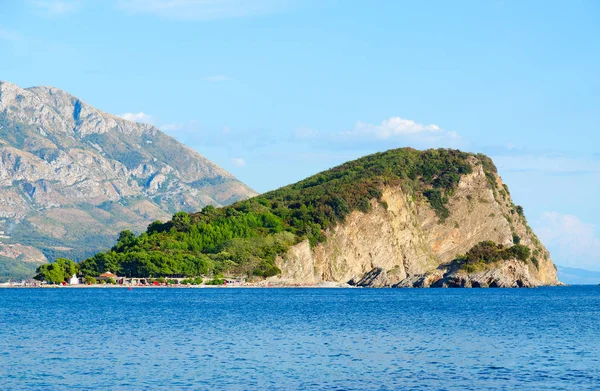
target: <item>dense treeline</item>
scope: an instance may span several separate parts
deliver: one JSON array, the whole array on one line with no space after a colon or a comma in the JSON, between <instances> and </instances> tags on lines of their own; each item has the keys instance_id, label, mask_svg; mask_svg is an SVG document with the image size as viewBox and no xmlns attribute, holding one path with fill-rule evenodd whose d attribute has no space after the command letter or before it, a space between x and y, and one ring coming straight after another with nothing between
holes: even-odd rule
<instances>
[{"instance_id":1,"label":"dense treeline","mask_svg":"<svg viewBox=\"0 0 600 391\"><path fill-rule=\"evenodd\" d=\"M324 230L342 221L354 210L369 212L372 200L381 200L383 186L401 186L405 192L429 202L442 221L449 213L446 204L450 195L455 191L461 176L473 172L468 158L476 155L445 149L421 151L405 148L375 154L341 165L280 189L219 209L209 206L196 214L176 213L171 221L164 223L158 221L151 224L145 233L137 236L128 231L121 232L117 243L110 251L98 254L80 263L81 272L85 275L96 276L108 270L122 275L141 277L177 275L192 276L229 272L251 276L267 277L281 273L275 265L276 257L301 240L308 239L313 246L325 240ZM496 170L488 157L477 155L480 160L484 159L489 170Z\"/></svg>"}]
</instances>

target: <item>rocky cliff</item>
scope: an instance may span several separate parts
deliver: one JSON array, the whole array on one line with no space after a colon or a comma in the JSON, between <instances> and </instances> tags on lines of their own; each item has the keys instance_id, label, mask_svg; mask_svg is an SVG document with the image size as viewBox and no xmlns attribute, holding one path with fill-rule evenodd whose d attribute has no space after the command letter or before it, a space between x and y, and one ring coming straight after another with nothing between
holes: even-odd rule
<instances>
[{"instance_id":1,"label":"rocky cliff","mask_svg":"<svg viewBox=\"0 0 600 391\"><path fill-rule=\"evenodd\" d=\"M58 256L80 259L112 244L117 233L124 229L142 230L154 219L167 219L178 210L196 211L207 205L222 206L257 194L221 168L151 125L131 122L95 109L76 97L53 87L36 87L24 89L10 83L0 82L0 277L11 273L2 268L10 260L24 262L25 268Z\"/></svg>"},{"instance_id":2,"label":"rocky cliff","mask_svg":"<svg viewBox=\"0 0 600 391\"><path fill-rule=\"evenodd\" d=\"M354 211L341 223L325 232L326 240L312 248L306 240L297 244L276 261L283 274L273 279L281 283L298 284L313 284L330 281L373 287L486 286L498 287L553 285L558 283L556 269L548 252L529 227L522 209L512 202L509 191L493 168L486 167L487 162L472 155L470 162L473 168L472 172L462 176L455 191L447 199L448 216L442 219L423 195L404 191L401 185L383 186L381 200L372 199L369 212ZM531 253L527 260L507 259L489 264L483 264L477 269L461 267L456 259L482 241L491 241L507 247L518 244L528 247Z\"/></svg>"}]
</instances>

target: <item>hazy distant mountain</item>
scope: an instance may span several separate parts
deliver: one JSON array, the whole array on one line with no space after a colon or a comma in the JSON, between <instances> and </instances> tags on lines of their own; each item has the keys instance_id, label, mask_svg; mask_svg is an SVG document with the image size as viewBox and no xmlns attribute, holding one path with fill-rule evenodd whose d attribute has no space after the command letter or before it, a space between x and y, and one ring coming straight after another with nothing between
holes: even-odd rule
<instances>
[{"instance_id":1,"label":"hazy distant mountain","mask_svg":"<svg viewBox=\"0 0 600 391\"><path fill-rule=\"evenodd\" d=\"M221 168L151 125L131 122L96 109L64 91L50 87L35 87L24 89L8 82L0 82L0 242L0 277L12 274L24 275L47 258L62 256L78 259L111 245L120 229L143 230L151 220L168 219L176 210L195 211L208 204L222 206L257 194Z\"/></svg>"},{"instance_id":2,"label":"hazy distant mountain","mask_svg":"<svg viewBox=\"0 0 600 391\"><path fill-rule=\"evenodd\" d=\"M566 267L558 266L558 270L559 280L567 284L573 284L577 285L582 284L600 284L600 272L596 271L592 271L583 269Z\"/></svg>"}]
</instances>

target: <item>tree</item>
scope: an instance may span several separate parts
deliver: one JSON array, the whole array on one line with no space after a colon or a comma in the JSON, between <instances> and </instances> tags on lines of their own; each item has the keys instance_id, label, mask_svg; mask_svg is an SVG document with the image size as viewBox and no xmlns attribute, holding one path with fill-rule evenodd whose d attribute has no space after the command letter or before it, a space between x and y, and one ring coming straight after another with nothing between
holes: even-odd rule
<instances>
[{"instance_id":1,"label":"tree","mask_svg":"<svg viewBox=\"0 0 600 391\"><path fill-rule=\"evenodd\" d=\"M172 218L172 222L177 231L184 232L186 232L190 230L191 226L191 220L189 214L186 213L181 211L174 214Z\"/></svg>"},{"instance_id":2,"label":"tree","mask_svg":"<svg viewBox=\"0 0 600 391\"><path fill-rule=\"evenodd\" d=\"M525 215L524 214L524 210L522 206L521 205L517 205L516 208L516 212L521 216Z\"/></svg>"},{"instance_id":3,"label":"tree","mask_svg":"<svg viewBox=\"0 0 600 391\"><path fill-rule=\"evenodd\" d=\"M150 224L147 229L147 233L150 234L151 234L163 231L164 229L164 225L160 220L156 220Z\"/></svg>"},{"instance_id":4,"label":"tree","mask_svg":"<svg viewBox=\"0 0 600 391\"><path fill-rule=\"evenodd\" d=\"M64 276L62 271L58 268L51 264L40 265L36 271L36 276L35 274L34 279L41 281L46 281L54 284L58 284L64 282Z\"/></svg>"},{"instance_id":5,"label":"tree","mask_svg":"<svg viewBox=\"0 0 600 391\"><path fill-rule=\"evenodd\" d=\"M81 272L84 276L90 276L97 277L101 274L107 271L111 271L115 273L118 273L122 271L121 265L124 253L119 253L112 251L104 253L99 253L92 257L82 261L79 265Z\"/></svg>"},{"instance_id":6,"label":"tree","mask_svg":"<svg viewBox=\"0 0 600 391\"><path fill-rule=\"evenodd\" d=\"M78 273L78 264L66 258L57 258L54 263L41 265L36 271L35 279L41 281L47 281L55 284L59 284L69 279L73 275Z\"/></svg>"},{"instance_id":7,"label":"tree","mask_svg":"<svg viewBox=\"0 0 600 391\"><path fill-rule=\"evenodd\" d=\"M491 263L495 262L501 259L502 257L500 250L502 250L501 246L492 241L484 241L479 243L472 247L466 255L467 259L467 263L473 264L478 262Z\"/></svg>"},{"instance_id":8,"label":"tree","mask_svg":"<svg viewBox=\"0 0 600 391\"><path fill-rule=\"evenodd\" d=\"M202 213L208 215L213 214L216 210L216 208L212 205L207 205L202 209Z\"/></svg>"},{"instance_id":9,"label":"tree","mask_svg":"<svg viewBox=\"0 0 600 391\"><path fill-rule=\"evenodd\" d=\"M120 232L117 243L112 249L112 251L122 251L126 249L130 248L136 245L137 241L135 235L129 230L125 230Z\"/></svg>"},{"instance_id":10,"label":"tree","mask_svg":"<svg viewBox=\"0 0 600 391\"><path fill-rule=\"evenodd\" d=\"M63 274L64 280L70 279L73 275L78 273L79 267L77 263L69 259L65 258L57 258L53 264L54 265L62 270Z\"/></svg>"},{"instance_id":11,"label":"tree","mask_svg":"<svg viewBox=\"0 0 600 391\"><path fill-rule=\"evenodd\" d=\"M524 262L528 259L531 253L531 250L527 247L523 245L518 244L513 246L505 251L507 256L506 257L506 258L513 257Z\"/></svg>"}]
</instances>

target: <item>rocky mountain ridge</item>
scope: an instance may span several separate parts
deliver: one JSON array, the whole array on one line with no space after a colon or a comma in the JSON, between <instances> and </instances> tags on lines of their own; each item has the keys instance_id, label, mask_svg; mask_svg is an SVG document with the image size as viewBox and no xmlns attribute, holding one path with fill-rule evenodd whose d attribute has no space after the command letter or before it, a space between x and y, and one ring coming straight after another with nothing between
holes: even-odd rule
<instances>
[{"instance_id":1,"label":"rocky mountain ridge","mask_svg":"<svg viewBox=\"0 0 600 391\"><path fill-rule=\"evenodd\" d=\"M143 230L150 222L158 219L165 220L178 210L195 211L207 205L222 206L257 194L221 168L151 125L132 122L96 109L70 94L53 87L35 87L24 89L8 82L0 82L0 242L0 261L5 258L39 263L58 256L80 259L110 245L121 229ZM31 247L42 251L44 256L33 257Z\"/></svg>"}]
</instances>

